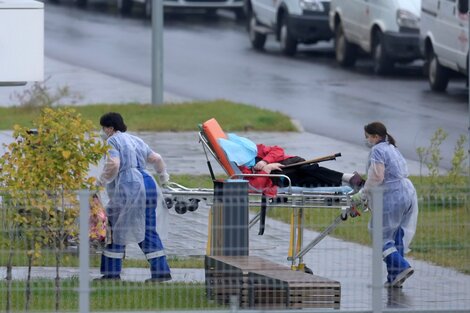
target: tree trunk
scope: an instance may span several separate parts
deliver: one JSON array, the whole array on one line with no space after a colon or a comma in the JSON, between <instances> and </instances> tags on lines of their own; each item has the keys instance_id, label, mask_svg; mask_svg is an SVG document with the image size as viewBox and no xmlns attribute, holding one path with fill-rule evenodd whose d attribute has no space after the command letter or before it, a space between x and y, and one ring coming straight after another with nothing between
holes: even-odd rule
<instances>
[{"instance_id":1,"label":"tree trunk","mask_svg":"<svg viewBox=\"0 0 470 313\"><path fill-rule=\"evenodd\" d=\"M57 243L55 256L56 260L56 268L55 287L55 311L59 313L60 301L60 275L59 271L60 267L60 239L57 239Z\"/></svg>"},{"instance_id":2,"label":"tree trunk","mask_svg":"<svg viewBox=\"0 0 470 313\"><path fill-rule=\"evenodd\" d=\"M60 287L60 271L59 273L61 262L61 254L63 246L63 240L65 240L66 232L63 227L65 223L65 209L57 212L59 216L58 220L60 221L57 227L57 231L55 234L55 256L56 266L55 289L55 311L59 313L60 302L61 298ZM62 189L59 198L59 202L62 208L65 208L65 203L63 190Z\"/></svg>"},{"instance_id":3,"label":"tree trunk","mask_svg":"<svg viewBox=\"0 0 470 313\"><path fill-rule=\"evenodd\" d=\"M29 255L28 256L28 272L26 284L26 291L25 289L26 296L25 307L25 311L28 312L30 308L31 296L31 274L32 266L33 254Z\"/></svg>"},{"instance_id":4,"label":"tree trunk","mask_svg":"<svg viewBox=\"0 0 470 313\"><path fill-rule=\"evenodd\" d=\"M5 309L7 313L11 313L11 294L12 274L12 260L14 253L13 245L11 244L15 241L13 239L10 244L9 252L6 269L7 290L6 291L7 293L6 298L6 307Z\"/></svg>"}]
</instances>

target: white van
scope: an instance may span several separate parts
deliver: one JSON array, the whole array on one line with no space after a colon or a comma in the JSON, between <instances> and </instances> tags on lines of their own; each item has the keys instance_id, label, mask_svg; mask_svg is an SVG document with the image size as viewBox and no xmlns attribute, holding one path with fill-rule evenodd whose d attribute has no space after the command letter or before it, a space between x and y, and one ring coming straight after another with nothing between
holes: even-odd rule
<instances>
[{"instance_id":1,"label":"white van","mask_svg":"<svg viewBox=\"0 0 470 313\"><path fill-rule=\"evenodd\" d=\"M435 91L441 92L446 90L449 80L455 72L467 75L468 67L468 50L469 46L468 27L468 0L424 0L422 6L422 19L420 27L421 31L421 48L426 59L425 68L431 89Z\"/></svg>"},{"instance_id":2,"label":"white van","mask_svg":"<svg viewBox=\"0 0 470 313\"><path fill-rule=\"evenodd\" d=\"M322 41L327 41L331 40L333 35L329 27L328 20L328 16L330 5L330 0L245 0L245 14L247 18L249 36L252 46L257 50L263 50L266 41L267 35L274 34L276 40L280 42L282 52L286 55L291 56L295 54L299 43L308 44L312 44Z\"/></svg>"},{"instance_id":3,"label":"white van","mask_svg":"<svg viewBox=\"0 0 470 313\"><path fill-rule=\"evenodd\" d=\"M337 62L344 67L354 66L360 48L374 58L374 72L378 74L385 74L391 70L395 62L406 63L421 58L419 46L419 25L421 0L331 0L331 6L329 18L329 25L335 35L335 53Z\"/></svg>"}]
</instances>

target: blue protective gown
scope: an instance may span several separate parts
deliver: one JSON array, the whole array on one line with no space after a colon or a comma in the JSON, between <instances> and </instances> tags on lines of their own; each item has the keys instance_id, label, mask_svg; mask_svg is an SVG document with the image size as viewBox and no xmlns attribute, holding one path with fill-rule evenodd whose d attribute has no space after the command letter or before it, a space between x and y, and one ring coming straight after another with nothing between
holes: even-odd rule
<instances>
[{"instance_id":1,"label":"blue protective gown","mask_svg":"<svg viewBox=\"0 0 470 313\"><path fill-rule=\"evenodd\" d=\"M147 156L151 151L149 147L139 138L125 133L118 132L106 140L111 147L109 154L109 158L119 158L120 164L118 173L114 180L107 184L107 190L109 198L109 202L106 208L107 213L110 223L113 227L112 238L113 243L124 245L131 243L139 243L144 239L145 233L145 204L146 194L143 176L141 172L145 170Z\"/></svg>"},{"instance_id":2,"label":"blue protective gown","mask_svg":"<svg viewBox=\"0 0 470 313\"><path fill-rule=\"evenodd\" d=\"M418 204L416 191L412 183L408 178L408 170L406 162L402 155L396 147L386 142L380 142L373 146L370 152L367 165L368 178L364 187L364 191L366 194L374 187L379 186L384 188L383 201L383 243L384 247L394 246L399 245L398 250L402 250L405 254L409 249L409 245L414 235L416 230L418 211ZM403 243L394 242L399 236ZM402 233L403 235L397 236Z\"/></svg>"},{"instance_id":3,"label":"blue protective gown","mask_svg":"<svg viewBox=\"0 0 470 313\"><path fill-rule=\"evenodd\" d=\"M171 278L162 242L157 231L156 210L158 203L164 203L162 195L154 178L146 170L147 161L156 155L145 142L138 137L118 131L108 138L107 143L111 146L107 159L114 165L106 166L100 180L106 184L109 200L106 210L112 231L112 242L106 246L102 254L101 273L108 277L116 277L120 275L126 244L131 243L138 243L145 255L151 266L152 278ZM166 170L158 175L167 175Z\"/></svg>"}]
</instances>

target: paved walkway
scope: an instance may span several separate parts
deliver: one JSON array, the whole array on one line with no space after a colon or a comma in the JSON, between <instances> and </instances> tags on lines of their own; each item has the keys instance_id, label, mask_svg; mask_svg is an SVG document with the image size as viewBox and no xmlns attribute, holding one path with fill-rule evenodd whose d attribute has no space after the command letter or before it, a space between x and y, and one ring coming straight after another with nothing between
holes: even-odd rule
<instances>
[{"instance_id":1,"label":"paved walkway","mask_svg":"<svg viewBox=\"0 0 470 313\"><path fill-rule=\"evenodd\" d=\"M340 152L342 156L333 161L324 162L320 165L343 172L354 172L365 173L365 164L368 154L367 148L332 139L322 136L305 132L278 133L274 132L238 132L239 135L248 137L254 141L271 145L281 145L289 154L302 156L306 158L316 158ZM193 132L184 132L180 133L170 132L161 132L157 133L147 132L135 133L146 141L149 145L163 156L167 165L170 174L186 174L209 175L206 159L201 145L198 141L197 129ZM12 141L11 131L0 131L0 154L5 151L4 143L8 143ZM411 175L420 175L420 166L419 162L408 160L408 166ZM224 174L223 170L215 160L211 158L211 163L216 174ZM423 175L427 173L426 169L422 169Z\"/></svg>"},{"instance_id":2,"label":"paved walkway","mask_svg":"<svg viewBox=\"0 0 470 313\"><path fill-rule=\"evenodd\" d=\"M340 281L342 286L341 308L355 310L371 308L370 272L371 250L367 247L328 237L305 256L305 261L315 274ZM383 296L384 306L424 310L441 309L470 309L470 276L424 262L415 260L410 260L417 272L405 285L403 289L390 291L384 290ZM46 58L46 76L50 76L50 86L67 86L81 94L82 98L79 103L117 102L150 102L150 88ZM283 145L288 153L309 157L316 157L341 152L343 156L336 161L322 163L327 167L346 172L358 171L364 174L364 166L367 155L367 148L335 140L314 134L301 132L297 133L240 133L258 142ZM205 158L195 132L187 133L139 133L153 148L164 156L170 173L208 174ZM201 207L195 212L179 215L171 210L169 222L171 226L166 248L167 254L176 256L204 255L207 238L208 208ZM286 259L289 235L289 225L268 218L265 236L257 236L257 229L250 230L250 254L261 256L282 264L288 264ZM204 281L203 270L173 269L175 281ZM15 101L11 97L12 92L22 92L23 87L0 88L0 105L14 105ZM149 276L148 270L125 268L122 277L131 280L143 280ZM142 254L136 246L129 246L127 256L133 258L143 258ZM410 173L416 175L420 173L419 163L408 161ZM0 132L0 143L11 142L11 132ZM165 93L165 101L184 101L184 98ZM354 237L354 222L347 221L341 225L349 229ZM63 269L64 276L76 275L77 269ZM38 268L34 270L39 276L46 275L50 269ZM306 240L315 236L316 232L306 231L305 236ZM24 271L19 270L14 276L18 278L24 277ZM213 163L216 173L223 173L219 166ZM90 275L99 275L94 268ZM96 173L96 167L91 172Z\"/></svg>"}]
</instances>

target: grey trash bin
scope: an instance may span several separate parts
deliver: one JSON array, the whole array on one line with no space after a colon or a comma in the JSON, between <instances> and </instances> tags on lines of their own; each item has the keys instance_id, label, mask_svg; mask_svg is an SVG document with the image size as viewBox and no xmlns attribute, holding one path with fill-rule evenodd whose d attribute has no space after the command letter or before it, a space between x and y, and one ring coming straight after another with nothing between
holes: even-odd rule
<instances>
[{"instance_id":1,"label":"grey trash bin","mask_svg":"<svg viewBox=\"0 0 470 313\"><path fill-rule=\"evenodd\" d=\"M230 180L218 181L214 181L214 198L212 210L211 231L211 255L216 256L245 256L249 254L249 213L248 190L248 182L244 180Z\"/></svg>"}]
</instances>

